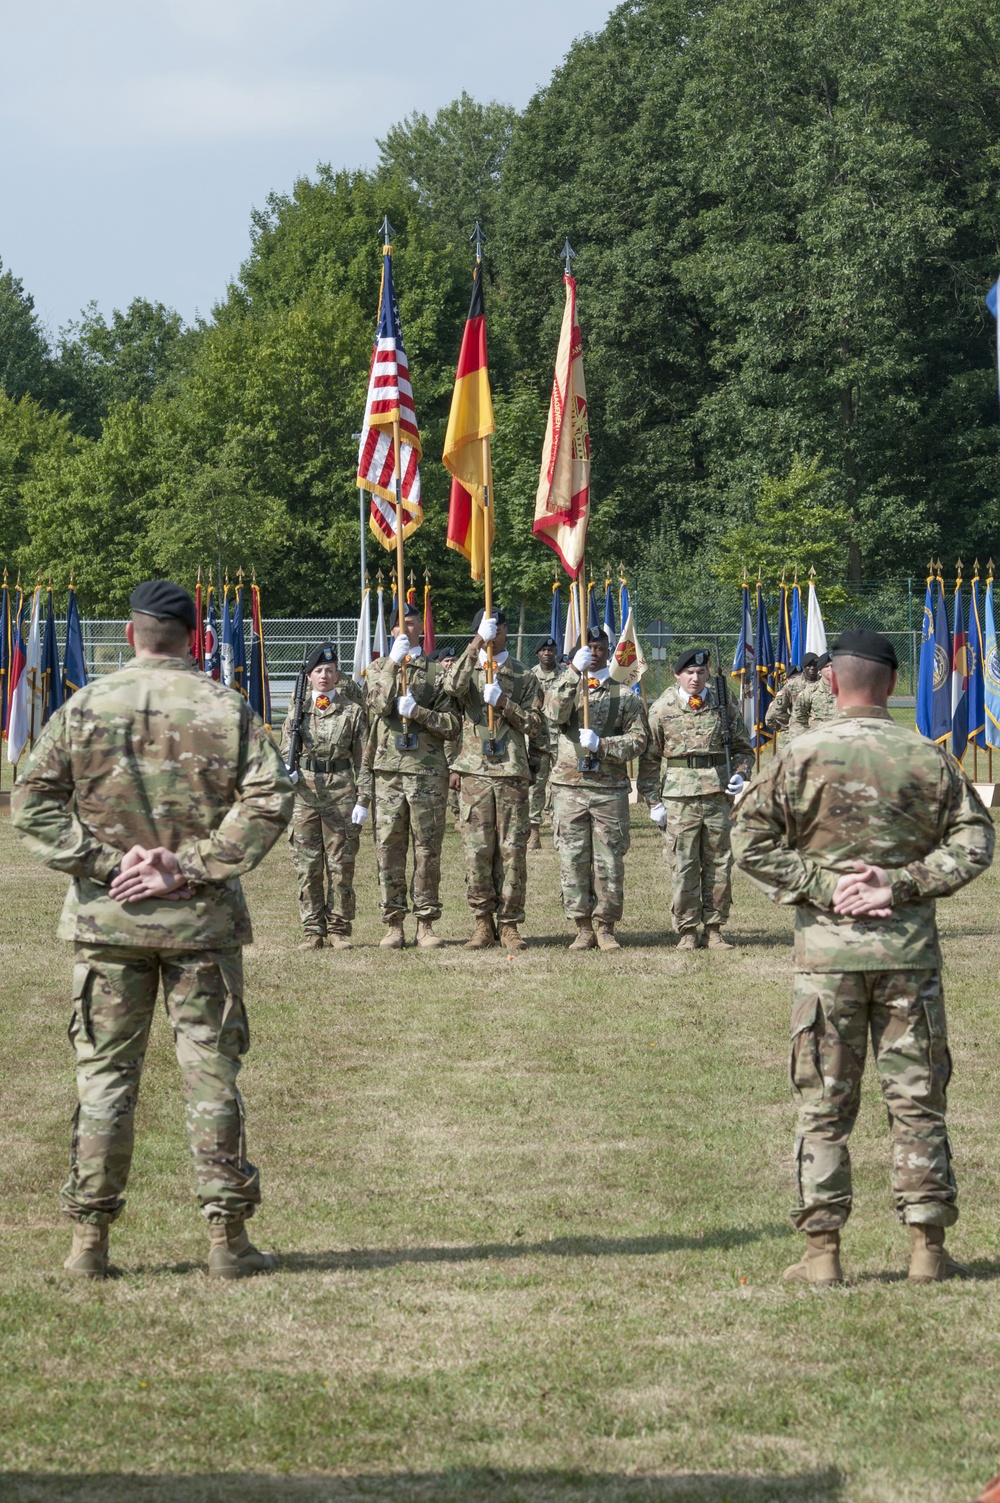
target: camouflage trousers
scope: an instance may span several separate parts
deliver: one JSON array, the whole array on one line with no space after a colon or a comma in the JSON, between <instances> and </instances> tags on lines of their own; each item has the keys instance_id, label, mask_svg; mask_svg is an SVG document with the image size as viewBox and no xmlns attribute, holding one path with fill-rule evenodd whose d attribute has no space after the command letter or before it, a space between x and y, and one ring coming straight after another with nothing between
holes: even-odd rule
<instances>
[{"instance_id":1,"label":"camouflage trousers","mask_svg":"<svg viewBox=\"0 0 1000 1503\"><path fill-rule=\"evenodd\" d=\"M355 913L354 874L361 830L350 822L356 796L353 781L346 779L349 785L336 799L311 801L296 795L289 831L292 859L298 882L298 902L302 928L307 935L350 934Z\"/></svg>"},{"instance_id":2,"label":"camouflage trousers","mask_svg":"<svg viewBox=\"0 0 1000 1503\"><path fill-rule=\"evenodd\" d=\"M63 1209L73 1220L102 1225L114 1221L122 1210L134 1145L134 1117L148 1039L162 977L165 1003L183 1083L188 1140L195 1165L200 1206L208 1221L227 1221L252 1215L260 1199L259 1174L246 1157L243 1103L236 1084L242 1056L249 1048L249 1030L243 1002L242 952L240 948L183 952L77 945L74 973L74 1011L68 1034L75 1050L79 1105L74 1118L69 1179L62 1192Z\"/></svg>"},{"instance_id":3,"label":"camouflage trousers","mask_svg":"<svg viewBox=\"0 0 1000 1503\"><path fill-rule=\"evenodd\" d=\"M531 785L529 797L529 821L531 825L541 826L543 815L550 803L549 777L551 772L552 758L548 752L541 754L534 783Z\"/></svg>"},{"instance_id":4,"label":"camouflage trousers","mask_svg":"<svg viewBox=\"0 0 1000 1503\"><path fill-rule=\"evenodd\" d=\"M460 817L466 864L466 889L469 906L476 918L494 916L499 923L516 925L524 922L527 878L528 804L529 785L526 779L465 775L461 779Z\"/></svg>"},{"instance_id":5,"label":"camouflage trousers","mask_svg":"<svg viewBox=\"0 0 1000 1503\"><path fill-rule=\"evenodd\" d=\"M409 848L413 844L413 871L410 893L412 910L417 917L432 920L440 919L441 907L439 897L441 853L446 818L448 789L446 776L430 774L378 774L375 781L375 832L383 922L387 924L401 918L407 911L406 867Z\"/></svg>"},{"instance_id":6,"label":"camouflage trousers","mask_svg":"<svg viewBox=\"0 0 1000 1503\"><path fill-rule=\"evenodd\" d=\"M624 893L624 859L630 845L628 789L602 790L565 785L552 785L552 799L556 846L560 860L560 876L564 914L571 919L594 917L603 922L616 923L622 918Z\"/></svg>"},{"instance_id":7,"label":"camouflage trousers","mask_svg":"<svg viewBox=\"0 0 1000 1503\"><path fill-rule=\"evenodd\" d=\"M732 858L730 840L731 815L728 799L722 794L715 796L664 799L667 818L664 842L665 857L672 869L671 915L675 932L695 929L700 925L720 926L726 922L730 913Z\"/></svg>"},{"instance_id":8,"label":"camouflage trousers","mask_svg":"<svg viewBox=\"0 0 1000 1503\"><path fill-rule=\"evenodd\" d=\"M790 1077L799 1115L795 1150L799 1196L791 1219L806 1232L838 1229L845 1223L852 1207L851 1167L848 1140L857 1116L869 1035L893 1141L892 1188L896 1211L903 1222L948 1226L957 1219L956 1188L945 1121L947 1088L951 1071L941 977L937 971L901 971L893 972L798 973L794 976Z\"/></svg>"}]
</instances>

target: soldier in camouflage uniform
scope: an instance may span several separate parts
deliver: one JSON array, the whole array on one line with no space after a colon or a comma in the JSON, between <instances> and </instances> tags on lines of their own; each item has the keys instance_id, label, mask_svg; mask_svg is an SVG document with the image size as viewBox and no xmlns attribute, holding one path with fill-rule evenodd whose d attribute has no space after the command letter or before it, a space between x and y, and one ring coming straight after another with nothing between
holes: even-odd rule
<instances>
[{"instance_id":1,"label":"soldier in camouflage uniform","mask_svg":"<svg viewBox=\"0 0 1000 1503\"><path fill-rule=\"evenodd\" d=\"M460 820L465 849L467 898L477 923L466 948L483 950L497 943L497 923L501 943L511 952L527 947L517 928L525 919L529 786L528 742L542 734L541 687L523 663L510 657L506 649L506 617L502 610L486 620L481 610L473 621L474 636L466 652L453 663L446 678L446 688L462 711L462 739L452 767L461 779ZM494 682L486 683L487 645L494 642ZM490 733L488 707L493 705L494 731Z\"/></svg>"},{"instance_id":2,"label":"soldier in camouflage uniform","mask_svg":"<svg viewBox=\"0 0 1000 1503\"><path fill-rule=\"evenodd\" d=\"M704 944L711 949L733 948L721 933L731 908L730 801L753 771L753 754L743 717L727 688L733 777L727 786L721 714L715 682L709 684L710 654L703 648L682 653L674 665L676 685L665 690L648 710L649 740L639 768L638 792L650 808L650 819L666 832L665 849L673 871L671 910L674 929L680 934L678 949L697 949L702 943L699 926L704 925Z\"/></svg>"},{"instance_id":3,"label":"soldier in camouflage uniform","mask_svg":"<svg viewBox=\"0 0 1000 1503\"><path fill-rule=\"evenodd\" d=\"M356 685L339 673L336 647L326 642L315 648L306 662L311 698L302 720L293 813L289 833L293 865L297 876L300 919L305 937L300 949L349 949L356 904L353 881L361 828L368 810L357 802L357 784L367 737L367 720ZM292 717L288 716L282 729L281 752L286 764L290 753Z\"/></svg>"},{"instance_id":4,"label":"soldier in camouflage uniform","mask_svg":"<svg viewBox=\"0 0 1000 1503\"><path fill-rule=\"evenodd\" d=\"M63 1207L75 1226L67 1272L97 1279L108 1273L108 1228L122 1210L133 1150L133 1123L145 1052L161 979L184 1085L187 1126L202 1212L210 1226L209 1274L230 1279L272 1267L275 1260L252 1247L244 1227L260 1200L259 1173L246 1157L243 1104L236 1082L249 1039L244 1003L241 947L253 938L239 877L259 863L288 823L293 789L272 740L245 701L192 667L196 607L187 592L162 580L137 587L126 634L138 657L116 673L90 682L56 712L22 767L12 799L12 825L35 857L72 878L58 933L76 944L70 1036L76 1053L79 1100L72 1137L70 1177L62 1193Z\"/></svg>"},{"instance_id":5,"label":"soldier in camouflage uniform","mask_svg":"<svg viewBox=\"0 0 1000 1503\"><path fill-rule=\"evenodd\" d=\"M537 662L531 671L542 687L544 723L533 758L536 770L529 797L529 823L530 827L529 850L541 849L540 831L543 815L548 804L548 785L552 767L558 752L559 728L545 710L545 697L566 672L566 666L557 661L558 646L554 638L550 636L540 641L536 649Z\"/></svg>"},{"instance_id":6,"label":"soldier in camouflage uniform","mask_svg":"<svg viewBox=\"0 0 1000 1503\"><path fill-rule=\"evenodd\" d=\"M422 617L417 607L406 602L402 628L392 614L393 643L389 655L373 663L367 673L367 703L370 722L370 768L359 787L358 802L364 808L374 802L382 919L388 930L379 945L384 948L405 947L404 919L407 909L406 864L411 837L415 856L410 896L417 920L416 945L434 949L443 943L432 927L442 912L439 897L441 851L447 807L448 775L444 744L459 733L459 716L443 687L438 664L429 662L421 647ZM408 748L403 744L408 737L415 743Z\"/></svg>"},{"instance_id":7,"label":"soldier in camouflage uniform","mask_svg":"<svg viewBox=\"0 0 1000 1503\"><path fill-rule=\"evenodd\" d=\"M445 756L449 771L448 809L454 820L456 829L459 828L459 794L460 780L459 775L451 772L452 765L460 744L460 727L459 734L445 743ZM431 659L438 663L442 675L449 669L457 655L453 645L447 644L431 655Z\"/></svg>"},{"instance_id":8,"label":"soldier in camouflage uniform","mask_svg":"<svg viewBox=\"0 0 1000 1503\"><path fill-rule=\"evenodd\" d=\"M578 927L570 949L611 951L621 948L613 930L623 915L624 859L630 844L629 778L627 763L644 752L648 734L642 700L609 678L610 641L604 629L590 629L586 645L576 652L570 668L549 684L543 708L547 720L558 729L557 753L551 776L552 800L564 912ZM587 696L589 727L583 727L583 695ZM582 759L596 764L586 770L580 766Z\"/></svg>"},{"instance_id":9,"label":"soldier in camouflage uniform","mask_svg":"<svg viewBox=\"0 0 1000 1503\"><path fill-rule=\"evenodd\" d=\"M831 677L831 658L829 653L824 653L815 661L819 679L805 687L797 697L790 716L788 738L793 739L803 732L834 719L837 713L836 702L830 687Z\"/></svg>"},{"instance_id":10,"label":"soldier in camouflage uniform","mask_svg":"<svg viewBox=\"0 0 1000 1503\"><path fill-rule=\"evenodd\" d=\"M910 1279L930 1283L962 1271L944 1251L944 1232L957 1219L956 1188L945 1121L949 1056L934 901L961 888L989 866L995 845L992 821L961 767L945 749L892 722L886 707L896 679L896 653L887 638L865 630L845 632L834 645L832 686L839 707L836 719L798 737L754 781L737 811L733 839L736 860L778 903L795 905L795 966L791 1028L791 1077L799 1114L795 1154L798 1197L792 1221L806 1236L806 1256L784 1273L788 1280L822 1286L841 1281L840 1234L853 1206L848 1137L856 1119L869 1036L894 1140L892 1179L896 1213L911 1229Z\"/></svg>"},{"instance_id":11,"label":"soldier in camouflage uniform","mask_svg":"<svg viewBox=\"0 0 1000 1503\"><path fill-rule=\"evenodd\" d=\"M765 726L777 734L788 734L791 714L795 702L807 684L815 682L818 678L817 657L815 653L807 653L804 658L801 672L793 671L774 697L765 714Z\"/></svg>"}]
</instances>

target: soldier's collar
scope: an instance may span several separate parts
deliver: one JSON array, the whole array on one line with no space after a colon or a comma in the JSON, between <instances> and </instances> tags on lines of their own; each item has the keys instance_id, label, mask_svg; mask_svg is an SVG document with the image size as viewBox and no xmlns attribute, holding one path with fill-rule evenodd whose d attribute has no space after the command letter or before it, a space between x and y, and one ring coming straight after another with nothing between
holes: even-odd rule
<instances>
[{"instance_id":1,"label":"soldier's collar","mask_svg":"<svg viewBox=\"0 0 1000 1503\"><path fill-rule=\"evenodd\" d=\"M493 656L493 662L495 668L501 666L508 660L509 652L505 650L499 653L495 652ZM485 649L479 649L479 658L480 666L485 666L487 661L487 653Z\"/></svg>"},{"instance_id":2,"label":"soldier's collar","mask_svg":"<svg viewBox=\"0 0 1000 1503\"><path fill-rule=\"evenodd\" d=\"M152 656L133 657L122 665L125 668L155 668L176 670L180 668L189 670L193 670L195 666L189 658Z\"/></svg>"},{"instance_id":3,"label":"soldier's collar","mask_svg":"<svg viewBox=\"0 0 1000 1503\"><path fill-rule=\"evenodd\" d=\"M592 668L587 670L587 675L589 679L595 679L602 684L610 678L610 668L606 666L601 669L594 669Z\"/></svg>"},{"instance_id":4,"label":"soldier's collar","mask_svg":"<svg viewBox=\"0 0 1000 1503\"><path fill-rule=\"evenodd\" d=\"M837 718L873 718L881 720L891 720L892 717L888 709L879 706L865 705L854 706L846 705L838 709Z\"/></svg>"}]
</instances>

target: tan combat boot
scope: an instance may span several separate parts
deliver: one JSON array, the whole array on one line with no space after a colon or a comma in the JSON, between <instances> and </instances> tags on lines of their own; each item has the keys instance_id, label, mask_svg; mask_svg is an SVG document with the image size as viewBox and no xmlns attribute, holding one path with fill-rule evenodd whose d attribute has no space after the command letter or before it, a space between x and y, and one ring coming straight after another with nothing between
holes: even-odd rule
<instances>
[{"instance_id":1,"label":"tan combat boot","mask_svg":"<svg viewBox=\"0 0 1000 1503\"><path fill-rule=\"evenodd\" d=\"M503 946L509 951L515 952L525 950L528 942L519 934L517 925L506 923L501 926L500 940Z\"/></svg>"},{"instance_id":2,"label":"tan combat boot","mask_svg":"<svg viewBox=\"0 0 1000 1503\"><path fill-rule=\"evenodd\" d=\"M402 918L395 918L388 923L386 933L379 943L379 948L394 949L405 948L405 936Z\"/></svg>"},{"instance_id":3,"label":"tan combat boot","mask_svg":"<svg viewBox=\"0 0 1000 1503\"><path fill-rule=\"evenodd\" d=\"M476 918L475 929L469 940L465 943L464 948L471 950L479 950L493 947L498 942L492 918L488 916L481 916Z\"/></svg>"},{"instance_id":4,"label":"tan combat boot","mask_svg":"<svg viewBox=\"0 0 1000 1503\"><path fill-rule=\"evenodd\" d=\"M338 950L350 950L353 948L351 940L348 934L340 932L336 932L327 934L325 942L327 948L332 948Z\"/></svg>"},{"instance_id":5,"label":"tan combat boot","mask_svg":"<svg viewBox=\"0 0 1000 1503\"><path fill-rule=\"evenodd\" d=\"M432 949L441 947L444 942L434 931L432 919L421 918L417 920L416 943L418 947Z\"/></svg>"},{"instance_id":6,"label":"tan combat boot","mask_svg":"<svg viewBox=\"0 0 1000 1503\"><path fill-rule=\"evenodd\" d=\"M943 1281L952 1278L970 1278L970 1270L950 1258L944 1247L945 1229L939 1226L920 1224L910 1224L910 1256L908 1281L921 1284Z\"/></svg>"},{"instance_id":7,"label":"tan combat boot","mask_svg":"<svg viewBox=\"0 0 1000 1503\"><path fill-rule=\"evenodd\" d=\"M709 949L724 950L732 950L735 946L723 937L720 926L714 925L705 927L705 947Z\"/></svg>"},{"instance_id":8,"label":"tan combat boot","mask_svg":"<svg viewBox=\"0 0 1000 1503\"><path fill-rule=\"evenodd\" d=\"M108 1274L108 1229L106 1225L94 1225L86 1223L75 1223L71 1250L63 1265L66 1272L72 1276L93 1279L105 1279Z\"/></svg>"},{"instance_id":9,"label":"tan combat boot","mask_svg":"<svg viewBox=\"0 0 1000 1503\"><path fill-rule=\"evenodd\" d=\"M321 950L324 945L324 937L321 935L307 935L305 939L296 947L301 951L310 951Z\"/></svg>"},{"instance_id":10,"label":"tan combat boot","mask_svg":"<svg viewBox=\"0 0 1000 1503\"><path fill-rule=\"evenodd\" d=\"M785 1269L781 1277L785 1282L806 1284L818 1289L830 1288L845 1281L839 1257L840 1243L840 1231L806 1233L806 1250L799 1262Z\"/></svg>"},{"instance_id":11,"label":"tan combat boot","mask_svg":"<svg viewBox=\"0 0 1000 1503\"><path fill-rule=\"evenodd\" d=\"M541 850L540 827L533 823L530 827L530 834L527 848L529 851L534 850Z\"/></svg>"},{"instance_id":12,"label":"tan combat boot","mask_svg":"<svg viewBox=\"0 0 1000 1503\"><path fill-rule=\"evenodd\" d=\"M577 933L568 948L572 950L591 950L597 946L597 938L590 918L576 918Z\"/></svg>"},{"instance_id":13,"label":"tan combat boot","mask_svg":"<svg viewBox=\"0 0 1000 1503\"><path fill-rule=\"evenodd\" d=\"M614 924L599 921L596 930L596 941L598 948L602 951L610 951L619 950L621 946L614 933Z\"/></svg>"},{"instance_id":14,"label":"tan combat boot","mask_svg":"<svg viewBox=\"0 0 1000 1503\"><path fill-rule=\"evenodd\" d=\"M210 1246L208 1261L208 1275L214 1278L237 1279L275 1270L278 1259L272 1254L261 1252L250 1242L243 1217L229 1222L210 1222L209 1227Z\"/></svg>"},{"instance_id":15,"label":"tan combat boot","mask_svg":"<svg viewBox=\"0 0 1000 1503\"><path fill-rule=\"evenodd\" d=\"M699 937L697 931L693 930L686 930L681 933L676 947L678 951L693 951L699 949Z\"/></svg>"}]
</instances>

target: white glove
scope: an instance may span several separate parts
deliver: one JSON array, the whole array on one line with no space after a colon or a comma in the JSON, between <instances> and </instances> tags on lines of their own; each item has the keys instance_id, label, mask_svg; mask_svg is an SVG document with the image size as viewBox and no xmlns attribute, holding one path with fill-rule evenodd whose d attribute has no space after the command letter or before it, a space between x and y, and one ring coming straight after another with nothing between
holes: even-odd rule
<instances>
[{"instance_id":1,"label":"white glove","mask_svg":"<svg viewBox=\"0 0 1000 1503\"><path fill-rule=\"evenodd\" d=\"M297 783L300 775L297 769L289 771L289 779L293 785Z\"/></svg>"},{"instance_id":2,"label":"white glove","mask_svg":"<svg viewBox=\"0 0 1000 1503\"><path fill-rule=\"evenodd\" d=\"M493 641L497 634L497 621L494 617L483 618L476 632L483 642L486 643Z\"/></svg>"},{"instance_id":3,"label":"white glove","mask_svg":"<svg viewBox=\"0 0 1000 1503\"><path fill-rule=\"evenodd\" d=\"M600 739L596 732L589 728L582 728L580 732L580 745L589 752L597 752Z\"/></svg>"},{"instance_id":4,"label":"white glove","mask_svg":"<svg viewBox=\"0 0 1000 1503\"><path fill-rule=\"evenodd\" d=\"M368 808L357 802L352 810L351 819L352 824L359 827L363 825L368 816Z\"/></svg>"},{"instance_id":5,"label":"white glove","mask_svg":"<svg viewBox=\"0 0 1000 1503\"><path fill-rule=\"evenodd\" d=\"M580 675L587 670L592 664L593 658L592 649L588 646L583 646L577 650L572 660L573 666Z\"/></svg>"},{"instance_id":6,"label":"white glove","mask_svg":"<svg viewBox=\"0 0 1000 1503\"><path fill-rule=\"evenodd\" d=\"M389 654L391 661L398 664L404 660L411 650L411 645L405 634L400 633L393 641Z\"/></svg>"},{"instance_id":7,"label":"white glove","mask_svg":"<svg viewBox=\"0 0 1000 1503\"><path fill-rule=\"evenodd\" d=\"M660 802L649 808L649 816L650 820L661 828L661 830L665 828L667 820L667 815L665 807L662 802Z\"/></svg>"},{"instance_id":8,"label":"white glove","mask_svg":"<svg viewBox=\"0 0 1000 1503\"><path fill-rule=\"evenodd\" d=\"M397 697L397 711L400 717L406 719L410 718L417 705L415 698L409 691L405 694Z\"/></svg>"},{"instance_id":9,"label":"white glove","mask_svg":"<svg viewBox=\"0 0 1000 1503\"><path fill-rule=\"evenodd\" d=\"M503 693L501 686L497 682L486 684L483 690L483 697L486 703L491 706L496 706Z\"/></svg>"},{"instance_id":10,"label":"white glove","mask_svg":"<svg viewBox=\"0 0 1000 1503\"><path fill-rule=\"evenodd\" d=\"M737 773L733 773L726 788L727 795L735 795L742 789L746 781L742 774Z\"/></svg>"}]
</instances>

